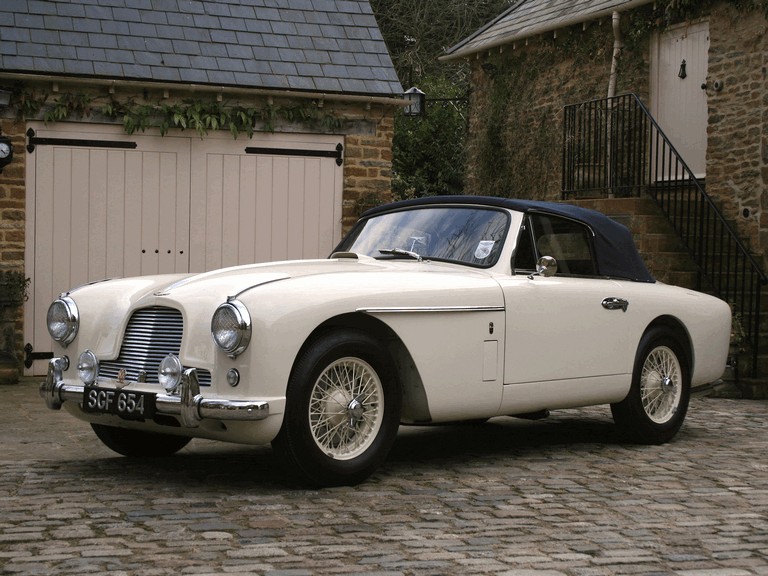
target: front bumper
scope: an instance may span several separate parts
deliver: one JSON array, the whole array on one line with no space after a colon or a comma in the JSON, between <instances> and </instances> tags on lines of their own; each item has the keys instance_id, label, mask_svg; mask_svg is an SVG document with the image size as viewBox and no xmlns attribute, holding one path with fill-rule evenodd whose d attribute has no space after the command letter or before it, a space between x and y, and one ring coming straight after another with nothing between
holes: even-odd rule
<instances>
[{"instance_id":1,"label":"front bumper","mask_svg":"<svg viewBox=\"0 0 768 576\"><path fill-rule=\"evenodd\" d=\"M210 398L204 398L201 394L196 369L192 368L184 371L177 395L156 394L156 413L160 415L177 416L183 427L196 428L203 419L235 421L254 421L261 420L269 416L269 404L265 401L247 401ZM68 360L64 358L54 358L49 361L46 379L40 386L40 394L49 409L59 410L65 401L71 401L81 404L87 387L84 385L70 384L63 381L62 372L68 365Z\"/></svg>"}]
</instances>

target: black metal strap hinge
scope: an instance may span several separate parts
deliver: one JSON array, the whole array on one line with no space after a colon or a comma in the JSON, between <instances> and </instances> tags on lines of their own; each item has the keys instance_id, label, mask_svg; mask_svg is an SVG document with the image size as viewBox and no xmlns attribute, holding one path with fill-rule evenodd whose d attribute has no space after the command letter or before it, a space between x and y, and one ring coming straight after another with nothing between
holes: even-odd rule
<instances>
[{"instance_id":1,"label":"black metal strap hinge","mask_svg":"<svg viewBox=\"0 0 768 576\"><path fill-rule=\"evenodd\" d=\"M33 347L31 343L27 343L24 348L25 355L24 364L25 368L31 368L35 360L48 360L53 358L54 356L52 352L33 352Z\"/></svg>"},{"instance_id":2,"label":"black metal strap hinge","mask_svg":"<svg viewBox=\"0 0 768 576\"><path fill-rule=\"evenodd\" d=\"M69 138L37 137L34 130L31 128L26 132L27 140L27 144L26 149L28 153L34 152L36 146L49 145L56 145L74 147L105 148L130 149L137 149L137 143L130 141L119 141Z\"/></svg>"},{"instance_id":3,"label":"black metal strap hinge","mask_svg":"<svg viewBox=\"0 0 768 576\"><path fill-rule=\"evenodd\" d=\"M342 144L338 143L334 150L320 150L298 149L258 147L245 147L245 154L275 155L288 156L320 157L335 158L338 166L343 165L343 152L344 148Z\"/></svg>"}]
</instances>

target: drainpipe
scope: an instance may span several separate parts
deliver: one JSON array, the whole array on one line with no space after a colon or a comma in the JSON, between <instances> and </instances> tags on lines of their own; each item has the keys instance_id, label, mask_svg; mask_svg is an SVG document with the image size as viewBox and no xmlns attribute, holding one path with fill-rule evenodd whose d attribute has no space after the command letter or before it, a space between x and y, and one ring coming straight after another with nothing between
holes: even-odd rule
<instances>
[{"instance_id":1,"label":"drainpipe","mask_svg":"<svg viewBox=\"0 0 768 576\"><path fill-rule=\"evenodd\" d=\"M615 95L616 81L618 74L618 69L619 61L624 45L621 38L620 23L620 12L614 11L612 15L612 23L614 36L614 40L612 62L609 81L608 92L608 98L611 98Z\"/></svg>"},{"instance_id":2,"label":"drainpipe","mask_svg":"<svg viewBox=\"0 0 768 576\"><path fill-rule=\"evenodd\" d=\"M614 41L612 61L609 82L607 98L609 99L607 109L607 135L606 142L607 146L606 157L606 180L605 184L608 191L608 198L615 198L612 160L613 152L613 116L614 102L610 100L615 96L616 86L616 82L618 74L619 61L623 47L620 28L620 15L618 11L614 11L612 15L612 22L614 37Z\"/></svg>"}]
</instances>

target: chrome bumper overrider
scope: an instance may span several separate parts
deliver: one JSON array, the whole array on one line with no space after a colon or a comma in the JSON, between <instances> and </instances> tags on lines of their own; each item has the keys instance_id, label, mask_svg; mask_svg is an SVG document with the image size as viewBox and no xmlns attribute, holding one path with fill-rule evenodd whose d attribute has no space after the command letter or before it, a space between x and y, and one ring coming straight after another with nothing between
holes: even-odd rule
<instances>
[{"instance_id":1,"label":"chrome bumper overrider","mask_svg":"<svg viewBox=\"0 0 768 576\"><path fill-rule=\"evenodd\" d=\"M196 369L192 368L184 371L181 382L178 388L179 395L156 394L156 413L162 415L177 416L184 427L197 427L203 419L238 421L254 421L266 418L269 414L269 403L264 401L247 401L205 398L201 395ZM46 379L40 386L40 394L49 409L58 410L66 400L82 404L86 385L66 384L62 378L62 371L68 364L67 359L55 358L49 361Z\"/></svg>"}]
</instances>

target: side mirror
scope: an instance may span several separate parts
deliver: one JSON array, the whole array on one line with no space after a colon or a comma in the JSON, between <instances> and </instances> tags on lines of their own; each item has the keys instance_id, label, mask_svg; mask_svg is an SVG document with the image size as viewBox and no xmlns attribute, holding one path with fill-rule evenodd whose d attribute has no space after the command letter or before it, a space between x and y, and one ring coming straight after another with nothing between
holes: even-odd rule
<instances>
[{"instance_id":1,"label":"side mirror","mask_svg":"<svg viewBox=\"0 0 768 576\"><path fill-rule=\"evenodd\" d=\"M538 261L536 267L536 275L546 277L550 277L556 274L558 268L556 258L549 256L542 256Z\"/></svg>"}]
</instances>

